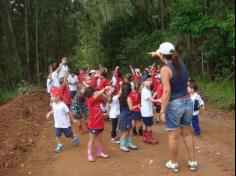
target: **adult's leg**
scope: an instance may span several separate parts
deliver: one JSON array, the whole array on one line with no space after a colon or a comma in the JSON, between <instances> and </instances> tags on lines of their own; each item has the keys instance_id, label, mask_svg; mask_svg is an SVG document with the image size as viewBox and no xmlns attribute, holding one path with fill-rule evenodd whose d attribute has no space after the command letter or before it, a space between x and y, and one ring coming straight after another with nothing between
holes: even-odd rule
<instances>
[{"instance_id":1,"label":"adult's leg","mask_svg":"<svg viewBox=\"0 0 236 176\"><path fill-rule=\"evenodd\" d=\"M172 130L168 131L169 147L170 154L170 158L173 163L176 163L177 161L178 148L179 134L179 129L174 129L176 130Z\"/></svg>"},{"instance_id":2,"label":"adult's leg","mask_svg":"<svg viewBox=\"0 0 236 176\"><path fill-rule=\"evenodd\" d=\"M184 143L188 153L189 159L190 161L194 161L196 160L195 155L195 147L193 136L191 131L191 127L181 127L181 132L183 136L184 140Z\"/></svg>"}]
</instances>

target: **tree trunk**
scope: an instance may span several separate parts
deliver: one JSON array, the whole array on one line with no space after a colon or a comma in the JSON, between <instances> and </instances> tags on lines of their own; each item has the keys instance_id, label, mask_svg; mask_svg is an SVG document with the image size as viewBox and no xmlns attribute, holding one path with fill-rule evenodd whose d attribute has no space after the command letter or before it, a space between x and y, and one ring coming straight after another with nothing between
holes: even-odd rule
<instances>
[{"instance_id":1,"label":"tree trunk","mask_svg":"<svg viewBox=\"0 0 236 176\"><path fill-rule=\"evenodd\" d=\"M24 12L25 28L25 45L27 60L26 58L27 62L27 73L28 81L30 84L32 80L31 73L31 67L30 67L31 65L30 60L29 45L29 38L28 23L28 7L29 3L28 0L25 0L24 3L24 8L25 8L24 10L25 14Z\"/></svg>"},{"instance_id":2,"label":"tree trunk","mask_svg":"<svg viewBox=\"0 0 236 176\"><path fill-rule=\"evenodd\" d=\"M18 47L17 49L17 44L14 31L12 24L12 22L11 17L9 12L10 6L9 2L11 1L5 0L4 0L3 5L5 6L3 7L4 11L3 14L4 12L7 21L6 22L8 23L6 23L10 33L10 35L9 35L11 39L13 46L12 44L13 52L15 57L16 65L17 65L16 70L17 68L20 73L21 69L21 61L19 56Z\"/></svg>"},{"instance_id":3,"label":"tree trunk","mask_svg":"<svg viewBox=\"0 0 236 176\"><path fill-rule=\"evenodd\" d=\"M161 2L161 22L162 30L165 30L165 26L164 15L164 7L163 0L159 1Z\"/></svg>"},{"instance_id":4,"label":"tree trunk","mask_svg":"<svg viewBox=\"0 0 236 176\"><path fill-rule=\"evenodd\" d=\"M36 48L36 68L37 82L39 86L40 82L40 78L39 75L40 77L39 69L39 65L38 50L38 0L35 0L36 12L35 12L36 14L35 18L36 21L35 26L36 24L35 28L36 27L35 31L36 39L35 43L36 42L35 44Z\"/></svg>"},{"instance_id":5,"label":"tree trunk","mask_svg":"<svg viewBox=\"0 0 236 176\"><path fill-rule=\"evenodd\" d=\"M144 20L148 26L152 28L153 25L152 24L149 20L149 19L138 6L133 0L129 0L131 3L135 8Z\"/></svg>"}]
</instances>

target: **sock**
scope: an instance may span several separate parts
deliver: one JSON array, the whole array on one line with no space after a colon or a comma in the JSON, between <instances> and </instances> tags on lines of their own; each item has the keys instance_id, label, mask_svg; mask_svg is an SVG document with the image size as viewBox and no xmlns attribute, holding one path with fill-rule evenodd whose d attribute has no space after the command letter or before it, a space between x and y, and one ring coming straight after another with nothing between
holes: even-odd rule
<instances>
[{"instance_id":1,"label":"sock","mask_svg":"<svg viewBox=\"0 0 236 176\"><path fill-rule=\"evenodd\" d=\"M62 144L58 144L59 148L60 147L64 146Z\"/></svg>"}]
</instances>

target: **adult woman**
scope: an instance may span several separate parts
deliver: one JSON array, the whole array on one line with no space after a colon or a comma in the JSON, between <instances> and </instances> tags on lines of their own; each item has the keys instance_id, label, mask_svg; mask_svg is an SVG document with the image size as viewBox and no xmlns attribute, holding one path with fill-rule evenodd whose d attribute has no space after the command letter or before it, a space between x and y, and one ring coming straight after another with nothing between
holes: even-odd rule
<instances>
[{"instance_id":1,"label":"adult woman","mask_svg":"<svg viewBox=\"0 0 236 176\"><path fill-rule=\"evenodd\" d=\"M188 153L189 158L188 165L190 170L197 170L197 163L195 159L195 153L193 137L191 131L191 121L193 109L193 105L190 97L187 91L188 77L188 72L182 60L179 59L174 47L172 43L166 42L160 45L159 49L155 52L151 52L152 57L158 56L165 65L161 69L161 78L163 86L163 93L161 109L161 117L166 123L166 129L168 132L169 144L170 156L171 160L166 163L166 168L174 172L179 172L179 166L177 162L178 144L180 131L183 136L185 145Z\"/></svg>"}]
</instances>

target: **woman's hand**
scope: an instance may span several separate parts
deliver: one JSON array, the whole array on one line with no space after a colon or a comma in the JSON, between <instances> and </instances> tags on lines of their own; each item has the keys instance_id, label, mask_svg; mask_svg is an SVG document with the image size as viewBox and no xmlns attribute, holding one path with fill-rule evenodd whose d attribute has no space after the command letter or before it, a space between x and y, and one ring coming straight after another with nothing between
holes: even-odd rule
<instances>
[{"instance_id":1,"label":"woman's hand","mask_svg":"<svg viewBox=\"0 0 236 176\"><path fill-rule=\"evenodd\" d=\"M150 57L160 57L160 54L157 52L151 52L147 53L152 56Z\"/></svg>"},{"instance_id":2,"label":"woman's hand","mask_svg":"<svg viewBox=\"0 0 236 176\"><path fill-rule=\"evenodd\" d=\"M165 113L161 113L160 116L160 120L164 123L166 123L166 118Z\"/></svg>"}]
</instances>

